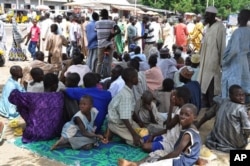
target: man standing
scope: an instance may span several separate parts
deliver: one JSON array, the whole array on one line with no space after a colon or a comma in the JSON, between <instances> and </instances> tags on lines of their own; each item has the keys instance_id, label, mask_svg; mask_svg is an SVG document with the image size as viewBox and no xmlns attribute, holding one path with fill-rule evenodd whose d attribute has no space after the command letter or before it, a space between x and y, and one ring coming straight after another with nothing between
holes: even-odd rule
<instances>
[{"instance_id":1,"label":"man standing","mask_svg":"<svg viewBox=\"0 0 250 166\"><path fill-rule=\"evenodd\" d=\"M150 21L149 22L149 18L148 16L144 16L143 18L143 22L145 27L145 29L143 37L145 42L144 53L146 56L148 60L149 57L149 50L153 47L156 42L156 40L154 34L154 28Z\"/></svg>"},{"instance_id":2,"label":"man standing","mask_svg":"<svg viewBox=\"0 0 250 166\"><path fill-rule=\"evenodd\" d=\"M196 23L193 31L189 34L190 38L191 41L194 47L194 50L198 52L200 51L201 45L202 36L203 28L203 23L201 21L201 15L197 15L196 19Z\"/></svg>"},{"instance_id":3,"label":"man standing","mask_svg":"<svg viewBox=\"0 0 250 166\"><path fill-rule=\"evenodd\" d=\"M41 43L40 47L41 46L40 50L43 52L44 52L45 55L48 55L48 52L46 50L46 44L47 40L46 40L50 33L50 26L51 26L53 22L50 18L50 13L46 12L45 15L45 21L44 19L41 23Z\"/></svg>"},{"instance_id":4,"label":"man standing","mask_svg":"<svg viewBox=\"0 0 250 166\"><path fill-rule=\"evenodd\" d=\"M115 21L109 20L109 15L107 10L106 9L102 9L100 13L102 20L97 21L95 25L97 33L98 45L98 57L96 72L100 74L101 74L101 67L103 63L104 55L105 52L108 52L109 56L108 57L108 61L109 65L107 66L108 68L108 73L110 76L111 69L111 65L112 61L113 53L114 48L113 43L111 40L114 36L120 33L120 29L119 29L118 25L116 25Z\"/></svg>"},{"instance_id":5,"label":"man standing","mask_svg":"<svg viewBox=\"0 0 250 166\"><path fill-rule=\"evenodd\" d=\"M30 32L28 36L28 38L25 44L26 46L29 40L30 40L28 47L28 49L33 59L33 60L37 58L35 56L36 48L41 48L39 47L40 45L40 29L37 25L37 21L35 20L33 20L33 26L31 28Z\"/></svg>"},{"instance_id":6,"label":"man standing","mask_svg":"<svg viewBox=\"0 0 250 166\"><path fill-rule=\"evenodd\" d=\"M95 71L96 65L95 67L95 63L94 63L97 58L97 48L98 44L97 39L97 33L95 29L95 24L99 19L99 15L95 12L94 11L91 17L93 20L88 23L88 25L86 25L86 35L88 42L88 51L87 62L86 62L89 67L92 71Z\"/></svg>"},{"instance_id":7,"label":"man standing","mask_svg":"<svg viewBox=\"0 0 250 166\"><path fill-rule=\"evenodd\" d=\"M176 45L179 46L183 47L185 51L186 49L187 44L187 40L188 32L187 27L183 22L183 17L180 17L179 20L179 24L177 24L174 28L174 33L176 40Z\"/></svg>"},{"instance_id":8,"label":"man standing","mask_svg":"<svg viewBox=\"0 0 250 166\"><path fill-rule=\"evenodd\" d=\"M131 16L129 20L130 24L131 23L127 28L127 37L129 52L133 51L130 49L130 45L134 44L135 45L138 43L134 40L137 36L137 30L135 26L136 22L137 22L135 17Z\"/></svg>"},{"instance_id":9,"label":"man standing","mask_svg":"<svg viewBox=\"0 0 250 166\"><path fill-rule=\"evenodd\" d=\"M215 19L217 11L216 7L211 6L206 9L205 16L205 21L207 24L205 36L204 35L200 56L201 54L200 67L200 71L198 75L198 80L200 83L202 92L204 95L204 99L208 107L212 106L213 101L213 97L220 94L221 92L221 58L223 54L225 47L225 42L226 30L223 24Z\"/></svg>"}]
</instances>

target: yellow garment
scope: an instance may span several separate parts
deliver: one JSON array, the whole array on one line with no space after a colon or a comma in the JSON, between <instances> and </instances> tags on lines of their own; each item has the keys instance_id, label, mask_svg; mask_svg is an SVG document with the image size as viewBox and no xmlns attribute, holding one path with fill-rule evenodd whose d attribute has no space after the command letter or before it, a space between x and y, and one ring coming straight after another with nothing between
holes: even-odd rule
<instances>
[{"instance_id":1,"label":"yellow garment","mask_svg":"<svg viewBox=\"0 0 250 166\"><path fill-rule=\"evenodd\" d=\"M204 26L203 25L201 22L197 22L199 23L196 23L194 28L193 32L192 32L189 34L191 41L194 46L195 51L199 52L199 51L201 47L201 41L203 36L202 34Z\"/></svg>"},{"instance_id":2,"label":"yellow garment","mask_svg":"<svg viewBox=\"0 0 250 166\"><path fill-rule=\"evenodd\" d=\"M149 134L148 129L146 128L135 128L135 132L141 136L142 137L143 137Z\"/></svg>"}]
</instances>

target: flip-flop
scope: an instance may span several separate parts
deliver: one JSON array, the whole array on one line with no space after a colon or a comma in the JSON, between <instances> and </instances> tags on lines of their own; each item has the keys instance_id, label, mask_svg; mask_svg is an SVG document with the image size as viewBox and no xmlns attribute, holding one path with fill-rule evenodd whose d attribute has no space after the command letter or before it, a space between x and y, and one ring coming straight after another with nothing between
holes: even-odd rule
<instances>
[{"instance_id":1,"label":"flip-flop","mask_svg":"<svg viewBox=\"0 0 250 166\"><path fill-rule=\"evenodd\" d=\"M22 136L23 134L23 129L20 127L16 128L14 130L14 135L17 136Z\"/></svg>"},{"instance_id":2,"label":"flip-flop","mask_svg":"<svg viewBox=\"0 0 250 166\"><path fill-rule=\"evenodd\" d=\"M2 131L0 131L0 142L1 144L3 137L4 139L6 127L2 122L3 126Z\"/></svg>"},{"instance_id":3,"label":"flip-flop","mask_svg":"<svg viewBox=\"0 0 250 166\"><path fill-rule=\"evenodd\" d=\"M11 128L15 128L19 126L19 121L16 119L12 119L14 120L9 121L9 125Z\"/></svg>"}]
</instances>

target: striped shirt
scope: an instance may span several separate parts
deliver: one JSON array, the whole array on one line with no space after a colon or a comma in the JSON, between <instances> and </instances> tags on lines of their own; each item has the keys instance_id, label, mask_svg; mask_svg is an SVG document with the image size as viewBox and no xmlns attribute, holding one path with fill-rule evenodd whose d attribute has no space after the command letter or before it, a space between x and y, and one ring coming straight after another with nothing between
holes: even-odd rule
<instances>
[{"instance_id":1,"label":"striped shirt","mask_svg":"<svg viewBox=\"0 0 250 166\"><path fill-rule=\"evenodd\" d=\"M97 32L98 46L98 48L101 48L106 47L112 44L112 41L109 41L107 40L114 27L117 24L114 21L110 20L100 20L95 23L95 27Z\"/></svg>"},{"instance_id":2,"label":"striped shirt","mask_svg":"<svg viewBox=\"0 0 250 166\"><path fill-rule=\"evenodd\" d=\"M154 34L154 28L152 24L151 23L147 23L147 24L145 28L145 32L144 33L146 34L145 43L148 44L154 44L152 43L156 42Z\"/></svg>"}]
</instances>

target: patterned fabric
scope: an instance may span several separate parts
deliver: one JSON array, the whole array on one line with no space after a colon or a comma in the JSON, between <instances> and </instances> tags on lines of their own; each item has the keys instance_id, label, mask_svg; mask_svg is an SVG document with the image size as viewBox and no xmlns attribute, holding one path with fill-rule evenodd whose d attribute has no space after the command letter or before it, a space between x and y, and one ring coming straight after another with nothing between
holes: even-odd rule
<instances>
[{"instance_id":1,"label":"patterned fabric","mask_svg":"<svg viewBox=\"0 0 250 166\"><path fill-rule=\"evenodd\" d=\"M60 135L64 123L63 118L63 94L58 92L48 93L23 93L17 90L15 90L10 93L9 101L17 106L18 111L26 123L26 127L23 134L22 141L25 143L42 140L47 140L52 139Z\"/></svg>"},{"instance_id":2,"label":"patterned fabric","mask_svg":"<svg viewBox=\"0 0 250 166\"><path fill-rule=\"evenodd\" d=\"M249 117L247 113L247 109L245 105L234 103L227 99L223 99L219 97L214 97L214 101L220 105L219 109L217 110L215 122L214 127L210 134L207 136L206 145L210 148L226 152L228 152L232 150L242 149L247 145L248 135L244 133L244 130L250 131L250 122Z\"/></svg>"},{"instance_id":3,"label":"patterned fabric","mask_svg":"<svg viewBox=\"0 0 250 166\"><path fill-rule=\"evenodd\" d=\"M13 40L12 47L9 52L9 60L13 61L18 60L26 60L26 56L23 52L22 47L21 49L21 44L23 40L23 38L18 28L18 26L15 20L15 17L13 17L12 21L15 21L12 24L12 33L13 37L12 35Z\"/></svg>"},{"instance_id":4,"label":"patterned fabric","mask_svg":"<svg viewBox=\"0 0 250 166\"><path fill-rule=\"evenodd\" d=\"M134 107L135 103L133 97L132 99L133 93L132 91L126 84L121 91L112 99L108 107L108 121L117 124L123 124L122 120L120 119L126 119L130 120L131 123L132 119L132 115L134 110Z\"/></svg>"},{"instance_id":5,"label":"patterned fabric","mask_svg":"<svg viewBox=\"0 0 250 166\"><path fill-rule=\"evenodd\" d=\"M16 89L20 91L25 91L23 87L20 84L20 83L11 78L9 78L3 88L2 93L2 98L0 100L0 115L9 118L14 118L18 116L19 115L17 111L16 110L16 106L10 103L8 99L8 96L9 98L11 92L15 89Z\"/></svg>"},{"instance_id":6,"label":"patterned fabric","mask_svg":"<svg viewBox=\"0 0 250 166\"><path fill-rule=\"evenodd\" d=\"M50 151L51 146L57 141L55 140L45 141L33 142L28 144L24 144L22 143L20 138L17 138L14 142L16 146L24 148L29 150L35 153L48 158L54 160L64 163L66 165L71 165L94 166L117 166L117 161L119 158L123 158L132 161L139 161L147 156L147 153L143 152L140 148L136 148L117 141L108 143L109 144L100 144L100 146L90 150L85 151L83 150L63 149L59 149L55 151Z\"/></svg>"}]
</instances>

